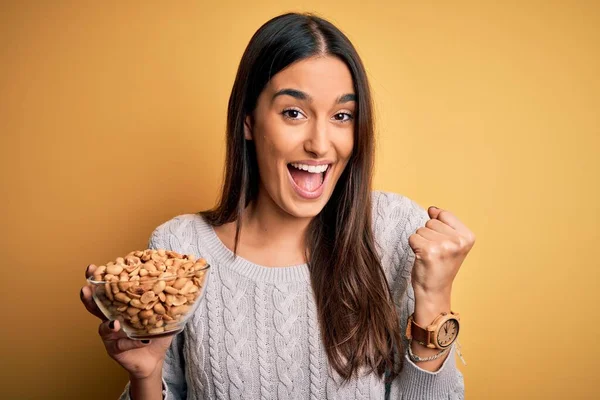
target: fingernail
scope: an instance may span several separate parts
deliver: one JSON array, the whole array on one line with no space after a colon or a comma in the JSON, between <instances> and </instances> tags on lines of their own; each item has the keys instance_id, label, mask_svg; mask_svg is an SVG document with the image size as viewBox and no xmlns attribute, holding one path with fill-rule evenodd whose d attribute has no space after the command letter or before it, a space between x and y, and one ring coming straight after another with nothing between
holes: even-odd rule
<instances>
[{"instance_id":1,"label":"fingernail","mask_svg":"<svg viewBox=\"0 0 600 400\"><path fill-rule=\"evenodd\" d=\"M145 344L149 344L150 342L150 340L141 340L141 342Z\"/></svg>"},{"instance_id":2,"label":"fingernail","mask_svg":"<svg viewBox=\"0 0 600 400\"><path fill-rule=\"evenodd\" d=\"M111 321L110 320L109 327L111 330L114 329L114 321L115 320Z\"/></svg>"}]
</instances>

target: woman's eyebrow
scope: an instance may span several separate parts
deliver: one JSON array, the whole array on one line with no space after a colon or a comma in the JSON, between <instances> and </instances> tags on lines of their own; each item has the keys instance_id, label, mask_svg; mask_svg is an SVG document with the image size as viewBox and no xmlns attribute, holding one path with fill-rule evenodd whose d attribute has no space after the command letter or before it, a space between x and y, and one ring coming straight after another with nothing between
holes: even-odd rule
<instances>
[{"instance_id":1,"label":"woman's eyebrow","mask_svg":"<svg viewBox=\"0 0 600 400\"><path fill-rule=\"evenodd\" d=\"M278 91L274 94L272 98L272 102L274 101L277 96L286 95L288 95L302 101L307 100L312 103L312 97L306 93L299 90L287 88Z\"/></svg>"},{"instance_id":2,"label":"woman's eyebrow","mask_svg":"<svg viewBox=\"0 0 600 400\"><path fill-rule=\"evenodd\" d=\"M341 95L337 102L337 104L340 104L352 101L355 101L356 103L356 95L351 93Z\"/></svg>"},{"instance_id":3,"label":"woman's eyebrow","mask_svg":"<svg viewBox=\"0 0 600 400\"><path fill-rule=\"evenodd\" d=\"M302 91L295 89L286 88L278 91L272 96L272 103L277 96L288 95L302 101L312 102L313 98L308 94ZM351 93L343 95L339 97L336 103L340 104L352 101L356 101L356 95Z\"/></svg>"}]
</instances>

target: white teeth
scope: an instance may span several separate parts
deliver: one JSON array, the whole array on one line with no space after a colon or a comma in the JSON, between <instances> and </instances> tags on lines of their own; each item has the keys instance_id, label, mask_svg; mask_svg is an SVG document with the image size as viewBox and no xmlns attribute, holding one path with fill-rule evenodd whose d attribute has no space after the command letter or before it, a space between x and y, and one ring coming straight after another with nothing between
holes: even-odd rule
<instances>
[{"instance_id":1,"label":"white teeth","mask_svg":"<svg viewBox=\"0 0 600 400\"><path fill-rule=\"evenodd\" d=\"M291 165L295 168L313 173L321 173L325 172L328 168L329 166L328 164L318 165L311 165L295 163L291 163Z\"/></svg>"}]
</instances>

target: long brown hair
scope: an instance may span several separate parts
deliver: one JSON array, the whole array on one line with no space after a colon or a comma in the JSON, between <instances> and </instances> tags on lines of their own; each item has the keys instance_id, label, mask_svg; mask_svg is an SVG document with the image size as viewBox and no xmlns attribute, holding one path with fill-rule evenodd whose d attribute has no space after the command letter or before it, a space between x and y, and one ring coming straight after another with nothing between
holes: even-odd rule
<instances>
[{"instance_id":1,"label":"long brown hair","mask_svg":"<svg viewBox=\"0 0 600 400\"><path fill-rule=\"evenodd\" d=\"M374 156L374 125L371 94L365 70L359 55L347 37L330 22L311 14L288 13L274 18L263 25L252 37L241 60L228 104L226 165L221 199L215 208L201 213L208 222L215 226L236 221L235 251L237 247L243 212L247 205L257 198L259 183L259 172L253 143L244 139L244 119L254 111L259 95L272 76L294 62L316 55L332 55L345 62L352 75L357 102L355 121L353 153L333 192L332 196L323 209L310 223L307 233L307 257L324 345L331 366L347 381L363 367L382 376L385 372L391 380L397 375L402 364L402 347L398 317L393 302L389 286L376 251L371 222L371 180Z\"/></svg>"}]
</instances>

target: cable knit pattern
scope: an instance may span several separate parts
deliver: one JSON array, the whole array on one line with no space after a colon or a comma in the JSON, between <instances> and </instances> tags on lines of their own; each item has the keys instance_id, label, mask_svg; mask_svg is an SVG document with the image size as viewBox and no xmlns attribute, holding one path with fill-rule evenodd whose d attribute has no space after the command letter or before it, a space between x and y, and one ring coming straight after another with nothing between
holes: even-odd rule
<instances>
[{"instance_id":1,"label":"cable knit pattern","mask_svg":"<svg viewBox=\"0 0 600 400\"><path fill-rule=\"evenodd\" d=\"M385 399L385 383L373 374L354 379L342 385L338 375L330 368L322 341L307 264L276 268L260 266L233 254L219 239L213 229L197 214L184 214L175 217L156 228L150 236L149 247L166 249L206 258L211 265L209 281L205 297L183 331L174 338L163 368L163 396L170 400L197 399L333 399ZM414 294L410 283L414 254L408 243L408 237L428 220L427 212L411 199L397 194L373 192L373 226L377 250L392 291L403 333L408 316L414 310ZM404 369L389 387L389 399L464 400L464 376L457 370L454 356L449 356L437 372L429 372L418 367L404 354ZM120 399L129 400L129 383Z\"/></svg>"},{"instance_id":2,"label":"cable knit pattern","mask_svg":"<svg viewBox=\"0 0 600 400\"><path fill-rule=\"evenodd\" d=\"M368 375L366 376L362 376L357 380L356 387L356 393L354 398L357 400L369 400L369 395L372 375Z\"/></svg>"},{"instance_id":3,"label":"cable knit pattern","mask_svg":"<svg viewBox=\"0 0 600 400\"><path fill-rule=\"evenodd\" d=\"M322 367L323 363L322 359L323 349L320 330L318 324L318 318L314 296L312 290L308 297L307 309L308 323L309 359L310 381L310 400L319 400L323 398L322 379L323 374Z\"/></svg>"},{"instance_id":4,"label":"cable knit pattern","mask_svg":"<svg viewBox=\"0 0 600 400\"><path fill-rule=\"evenodd\" d=\"M217 294L217 290L222 289L214 287L217 285L212 285L207 287L206 297L207 303L207 309L209 324L209 341L210 367L213 379L215 397L218 399L226 399L226 382L221 372L223 369L222 364L227 364L221 357L222 337L223 327L222 310L223 306ZM219 280L213 278L211 284ZM218 273L213 275L218 275Z\"/></svg>"},{"instance_id":5,"label":"cable knit pattern","mask_svg":"<svg viewBox=\"0 0 600 400\"><path fill-rule=\"evenodd\" d=\"M302 355L300 351L298 340L301 335L301 323L299 322L300 302L298 298L298 288L291 284L286 284L275 288L273 295L273 303L275 308L274 319L276 333L275 342L275 348L277 355L276 364L276 368L279 379L277 387L277 399L284 400L301 398L300 394L304 389L303 384L305 383L303 370L300 366Z\"/></svg>"},{"instance_id":6,"label":"cable knit pattern","mask_svg":"<svg viewBox=\"0 0 600 400\"><path fill-rule=\"evenodd\" d=\"M227 367L230 383L229 398L234 399L240 399L244 398L245 389L244 386L248 380L247 373L251 355L247 343L251 335L254 330L248 324L248 317L250 310L250 301L245 299L246 295L247 281L238 279L226 270L222 269L218 271L223 281L222 292L222 301L224 305L225 347L227 354Z\"/></svg>"},{"instance_id":7,"label":"cable knit pattern","mask_svg":"<svg viewBox=\"0 0 600 400\"><path fill-rule=\"evenodd\" d=\"M186 359L192 360L192 363L199 365L205 365L207 348L204 345L204 339L207 335L206 328L206 313L195 313L192 317L189 326L189 335L187 335L189 346L186 346L186 350L185 355ZM208 384L208 376L205 370L201 369L195 374L191 374L187 379L191 381L191 383L188 388L192 397L197 399L202 398L202 394ZM200 306L205 306L205 303Z\"/></svg>"},{"instance_id":8,"label":"cable knit pattern","mask_svg":"<svg viewBox=\"0 0 600 400\"><path fill-rule=\"evenodd\" d=\"M267 316L266 312L267 306L264 284L258 283L255 290L256 307L256 322L257 344L259 367L260 391L260 400L271 399L272 388L271 381L272 368L268 361L269 355L272 351L268 345Z\"/></svg>"}]
</instances>

